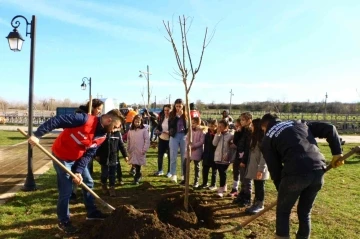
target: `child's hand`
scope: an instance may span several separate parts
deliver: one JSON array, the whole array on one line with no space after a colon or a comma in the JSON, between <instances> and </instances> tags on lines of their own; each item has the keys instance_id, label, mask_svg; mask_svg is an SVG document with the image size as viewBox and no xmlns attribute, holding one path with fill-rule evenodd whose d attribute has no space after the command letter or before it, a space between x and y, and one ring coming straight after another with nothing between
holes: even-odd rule
<instances>
[{"instance_id":1,"label":"child's hand","mask_svg":"<svg viewBox=\"0 0 360 239\"><path fill-rule=\"evenodd\" d=\"M219 128L217 128L216 132L218 133L216 134L221 134L221 129Z\"/></svg>"},{"instance_id":2,"label":"child's hand","mask_svg":"<svg viewBox=\"0 0 360 239\"><path fill-rule=\"evenodd\" d=\"M263 176L263 173L259 171L258 170L256 177L258 180L261 180Z\"/></svg>"},{"instance_id":3,"label":"child's hand","mask_svg":"<svg viewBox=\"0 0 360 239\"><path fill-rule=\"evenodd\" d=\"M245 168L246 166L247 165L241 162L240 165L241 168Z\"/></svg>"},{"instance_id":4,"label":"child's hand","mask_svg":"<svg viewBox=\"0 0 360 239\"><path fill-rule=\"evenodd\" d=\"M125 157L125 161L128 162L129 160L129 158L127 157Z\"/></svg>"}]
</instances>

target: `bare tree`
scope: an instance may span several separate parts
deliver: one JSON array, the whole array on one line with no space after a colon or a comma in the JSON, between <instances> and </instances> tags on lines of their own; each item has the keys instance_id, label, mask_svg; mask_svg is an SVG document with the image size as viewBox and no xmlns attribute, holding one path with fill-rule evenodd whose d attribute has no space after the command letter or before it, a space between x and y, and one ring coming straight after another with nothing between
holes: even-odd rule
<instances>
[{"instance_id":1,"label":"bare tree","mask_svg":"<svg viewBox=\"0 0 360 239\"><path fill-rule=\"evenodd\" d=\"M175 71L174 74L181 78L185 88L185 111L190 113L189 100L189 93L193 84L195 78L200 69L205 49L210 42L215 32L214 30L209 40L208 37L208 29L206 27L203 41L201 53L198 65L196 68L194 67L191 56L187 36L188 32L191 26L191 22L187 25L189 18L184 15L179 17L179 24L181 32L181 47L179 52L174 40L173 35L173 28L167 20L167 22L163 21L163 23L169 37L165 37L171 44L174 52L176 61L180 72ZM185 187L184 206L187 212L188 210L189 185L191 148L192 140L192 133L190 129L187 136L188 138L186 161ZM191 119L189 114L188 123L191 126ZM188 69L187 64L191 65L190 66L190 70ZM188 83L188 77L191 80Z\"/></svg>"}]
</instances>

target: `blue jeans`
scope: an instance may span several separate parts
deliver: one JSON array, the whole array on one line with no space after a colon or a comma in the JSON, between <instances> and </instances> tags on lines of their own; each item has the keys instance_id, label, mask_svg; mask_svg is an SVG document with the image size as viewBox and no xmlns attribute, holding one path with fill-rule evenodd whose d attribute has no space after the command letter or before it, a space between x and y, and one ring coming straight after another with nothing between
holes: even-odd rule
<instances>
[{"instance_id":1,"label":"blue jeans","mask_svg":"<svg viewBox=\"0 0 360 239\"><path fill-rule=\"evenodd\" d=\"M185 146L186 135L183 133L176 133L174 137L170 137L169 145L170 153L170 172L172 175L176 175L177 159L178 148L180 147L181 165L181 174L183 171L183 164L185 157L185 150L186 144Z\"/></svg>"},{"instance_id":2,"label":"blue jeans","mask_svg":"<svg viewBox=\"0 0 360 239\"><path fill-rule=\"evenodd\" d=\"M289 222L291 210L295 204L295 203L299 198L297 209L299 223L299 227L296 238L299 239L305 239L309 238L311 229L311 220L310 216L312 207L318 192L321 189L324 182L324 170L316 170L304 175L289 175L282 178L279 187L276 214L276 236L289 237Z\"/></svg>"},{"instance_id":3,"label":"blue jeans","mask_svg":"<svg viewBox=\"0 0 360 239\"><path fill-rule=\"evenodd\" d=\"M69 201L72 191L72 180L71 176L62 169L58 164L53 161L54 168L57 174L57 184L59 193L57 205L57 212L58 220L62 223L68 222L70 220L69 205ZM87 215L94 213L97 209L94 203L94 197L90 193L83 189L83 194L85 207L87 211ZM93 188L94 183L89 172L87 166L82 173L83 182L90 188ZM75 161L66 161L58 159L65 167L71 171Z\"/></svg>"}]
</instances>

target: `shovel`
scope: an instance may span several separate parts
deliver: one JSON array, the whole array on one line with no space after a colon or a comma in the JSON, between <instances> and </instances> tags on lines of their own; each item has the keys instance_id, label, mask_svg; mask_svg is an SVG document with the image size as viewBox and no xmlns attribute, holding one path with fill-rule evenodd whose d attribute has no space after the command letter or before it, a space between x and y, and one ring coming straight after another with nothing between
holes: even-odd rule
<instances>
[{"instance_id":1,"label":"shovel","mask_svg":"<svg viewBox=\"0 0 360 239\"><path fill-rule=\"evenodd\" d=\"M225 230L226 231L221 231L221 233L235 231L235 230L239 230L243 228L249 224L256 219L272 209L277 205L277 201L275 201L273 202L258 213L250 217L239 225L233 228ZM360 146L357 146L337 160L338 162L343 161L347 159L356 153L360 153ZM333 168L331 164L330 164L326 167L325 172L326 172Z\"/></svg>"},{"instance_id":2,"label":"shovel","mask_svg":"<svg viewBox=\"0 0 360 239\"><path fill-rule=\"evenodd\" d=\"M38 143L35 144L35 145L48 156L59 166L67 173L73 178L77 177L76 176L76 175L67 168L56 158L47 150L42 146ZM114 211L115 211L115 208L107 203L103 200L90 188L85 184L82 181L80 185L81 186L87 191L94 196L95 199L103 206ZM28 135L22 130L18 128L17 130L24 136L28 139Z\"/></svg>"}]
</instances>

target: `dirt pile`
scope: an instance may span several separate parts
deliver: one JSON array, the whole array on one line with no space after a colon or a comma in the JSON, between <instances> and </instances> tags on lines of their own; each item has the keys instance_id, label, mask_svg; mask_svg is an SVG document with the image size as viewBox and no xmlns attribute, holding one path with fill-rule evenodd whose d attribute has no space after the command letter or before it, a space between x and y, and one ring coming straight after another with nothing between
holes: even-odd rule
<instances>
[{"instance_id":1,"label":"dirt pile","mask_svg":"<svg viewBox=\"0 0 360 239\"><path fill-rule=\"evenodd\" d=\"M208 238L208 235L202 232L197 233L193 230L182 230L171 225L167 224L161 222L156 215L152 214L143 213L137 210L132 205L125 205L117 208L115 212L100 225L92 230L90 234L90 238L109 239L113 238L134 239L144 239L148 238L165 239L176 239L180 238L184 239L199 238Z\"/></svg>"}]
</instances>

